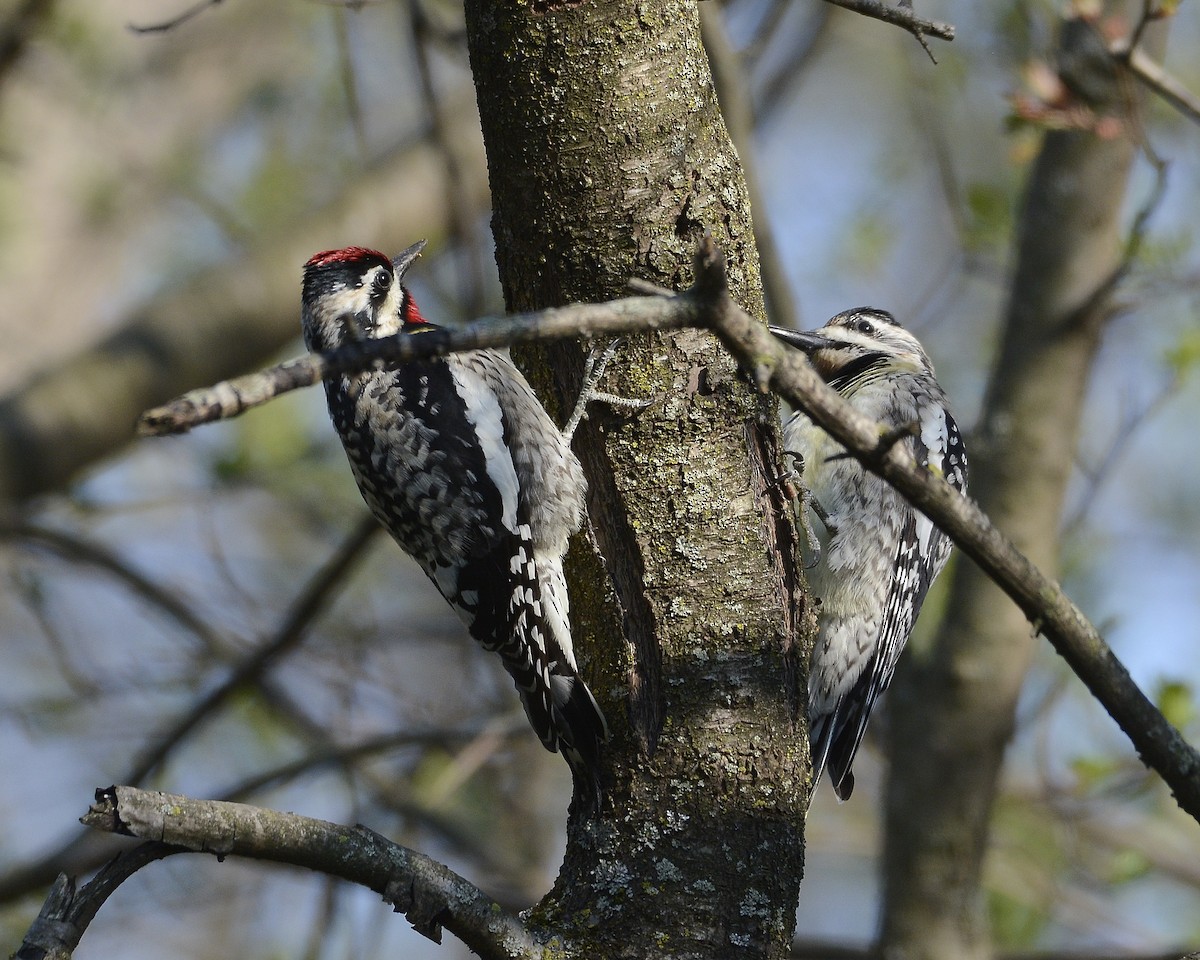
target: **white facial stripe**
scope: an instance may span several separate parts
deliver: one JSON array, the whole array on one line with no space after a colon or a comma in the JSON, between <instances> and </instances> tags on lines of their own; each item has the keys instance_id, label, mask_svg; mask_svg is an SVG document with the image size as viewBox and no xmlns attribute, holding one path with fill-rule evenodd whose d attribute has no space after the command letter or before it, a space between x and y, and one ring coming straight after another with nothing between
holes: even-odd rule
<instances>
[{"instance_id":1,"label":"white facial stripe","mask_svg":"<svg viewBox=\"0 0 1200 960\"><path fill-rule=\"evenodd\" d=\"M849 344L859 346L865 349L877 351L880 345L878 341L858 331L839 326L829 326L817 332L836 344Z\"/></svg>"},{"instance_id":2,"label":"white facial stripe","mask_svg":"<svg viewBox=\"0 0 1200 960\"><path fill-rule=\"evenodd\" d=\"M888 364L888 369L915 372L933 372L931 363L915 338L898 327L890 325L876 327L881 336L869 336L857 330L836 324L819 329L818 333L828 338L835 347L839 345L859 348L865 352L882 353L888 355L891 359Z\"/></svg>"},{"instance_id":3,"label":"white facial stripe","mask_svg":"<svg viewBox=\"0 0 1200 960\"><path fill-rule=\"evenodd\" d=\"M323 307L330 316L340 316L357 313L366 309L369 304L368 290L360 286L341 287L323 298Z\"/></svg>"},{"instance_id":4,"label":"white facial stripe","mask_svg":"<svg viewBox=\"0 0 1200 960\"><path fill-rule=\"evenodd\" d=\"M374 279L386 270L382 265L374 265L363 275L362 282L341 286L325 294L320 301L321 314L330 321L338 321L345 317L368 312L371 306L370 300ZM395 333L398 325L395 318L398 312L398 295L399 285L393 282L379 312L380 326L389 329L372 331L375 337Z\"/></svg>"},{"instance_id":5,"label":"white facial stripe","mask_svg":"<svg viewBox=\"0 0 1200 960\"><path fill-rule=\"evenodd\" d=\"M402 291L401 284L394 279L384 300L380 305L375 334L376 337L384 337L393 335L399 332L403 325L403 319L400 312Z\"/></svg>"}]
</instances>

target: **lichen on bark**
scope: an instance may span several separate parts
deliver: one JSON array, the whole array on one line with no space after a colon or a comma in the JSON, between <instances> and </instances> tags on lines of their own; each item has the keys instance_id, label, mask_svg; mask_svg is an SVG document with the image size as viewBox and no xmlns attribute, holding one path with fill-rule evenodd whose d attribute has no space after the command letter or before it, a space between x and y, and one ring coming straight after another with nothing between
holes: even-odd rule
<instances>
[{"instance_id":1,"label":"lichen on bark","mask_svg":"<svg viewBox=\"0 0 1200 960\"><path fill-rule=\"evenodd\" d=\"M571 553L572 618L583 667L614 728L604 778L609 801L599 821L568 823L568 850L555 888L531 915L535 928L563 936L576 956L785 956L790 946L803 859L803 820L808 780L806 732L797 711L802 597L788 506L777 483L776 404L753 391L710 335L686 330L677 334L631 338L624 344L605 386L627 396L658 398L651 408L632 418L598 412L575 443L588 474L592 540ZM675 289L689 284L696 241L709 231L727 256L732 293L754 316L764 316L746 186L719 112L692 2L500 3L468 0L468 37L489 163L498 267L509 309L529 309L616 296L635 275ZM583 351L571 345L520 357L553 407L568 409L578 383Z\"/></svg>"}]
</instances>

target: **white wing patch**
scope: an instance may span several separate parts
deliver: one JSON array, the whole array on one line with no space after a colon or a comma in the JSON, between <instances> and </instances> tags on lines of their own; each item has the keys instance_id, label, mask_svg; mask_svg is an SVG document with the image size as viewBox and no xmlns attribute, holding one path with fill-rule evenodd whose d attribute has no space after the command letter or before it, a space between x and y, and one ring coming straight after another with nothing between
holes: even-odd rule
<instances>
[{"instance_id":1,"label":"white wing patch","mask_svg":"<svg viewBox=\"0 0 1200 960\"><path fill-rule=\"evenodd\" d=\"M920 420L920 441L928 452L928 466L937 473L945 477L945 464L949 443L949 427L944 409L931 404L923 410ZM935 526L921 512L917 511L915 532L921 555L928 558L932 555L931 542L935 532Z\"/></svg>"},{"instance_id":2,"label":"white wing patch","mask_svg":"<svg viewBox=\"0 0 1200 960\"><path fill-rule=\"evenodd\" d=\"M931 556L931 540L936 529L933 523L926 518L924 514L919 511L915 511L915 532L919 548L920 556Z\"/></svg>"},{"instance_id":3,"label":"white wing patch","mask_svg":"<svg viewBox=\"0 0 1200 960\"><path fill-rule=\"evenodd\" d=\"M449 367L458 392L464 401L466 417L475 429L484 455L488 475L501 497L503 511L502 521L509 531L517 532L518 482L511 455L505 443L502 413L495 393L461 364L450 364Z\"/></svg>"},{"instance_id":4,"label":"white wing patch","mask_svg":"<svg viewBox=\"0 0 1200 960\"><path fill-rule=\"evenodd\" d=\"M945 413L935 406L931 405L922 411L920 439L929 453L929 457L932 465L939 470L948 447L948 431Z\"/></svg>"}]
</instances>

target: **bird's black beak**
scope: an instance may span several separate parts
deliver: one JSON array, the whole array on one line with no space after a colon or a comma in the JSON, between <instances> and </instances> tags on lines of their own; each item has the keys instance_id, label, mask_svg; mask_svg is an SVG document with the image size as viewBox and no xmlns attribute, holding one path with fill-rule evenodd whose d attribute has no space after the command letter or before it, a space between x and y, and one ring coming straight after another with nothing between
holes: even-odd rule
<instances>
[{"instance_id":1,"label":"bird's black beak","mask_svg":"<svg viewBox=\"0 0 1200 960\"><path fill-rule=\"evenodd\" d=\"M808 354L816 350L829 345L828 340L819 334L794 330L776 326L770 326L769 329L771 333L784 342Z\"/></svg>"},{"instance_id":2,"label":"bird's black beak","mask_svg":"<svg viewBox=\"0 0 1200 960\"><path fill-rule=\"evenodd\" d=\"M427 242L423 238L407 248L392 259L393 268L398 279L402 279L410 266L421 253Z\"/></svg>"}]
</instances>

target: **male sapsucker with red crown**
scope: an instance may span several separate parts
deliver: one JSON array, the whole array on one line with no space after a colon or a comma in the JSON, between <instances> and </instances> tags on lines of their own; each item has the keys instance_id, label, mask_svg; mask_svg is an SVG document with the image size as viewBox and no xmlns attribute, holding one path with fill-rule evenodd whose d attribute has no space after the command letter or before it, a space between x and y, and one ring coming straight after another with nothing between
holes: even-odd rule
<instances>
[{"instance_id":1,"label":"male sapsucker with red crown","mask_svg":"<svg viewBox=\"0 0 1200 960\"><path fill-rule=\"evenodd\" d=\"M505 351L485 349L403 364L396 369L335 375L324 382L329 410L362 495L378 520L419 564L483 648L497 652L514 681L530 723L547 749L562 752L572 770L577 797L592 811L599 804L598 754L608 734L603 714L579 673L573 649L563 558L570 536L580 528L585 510L585 478L567 436L557 428ZM310 351L327 352L356 339L419 334L436 328L423 318L401 278L424 245L420 242L393 259L370 249L352 247L315 254L304 267L303 332Z\"/></svg>"}]
</instances>

